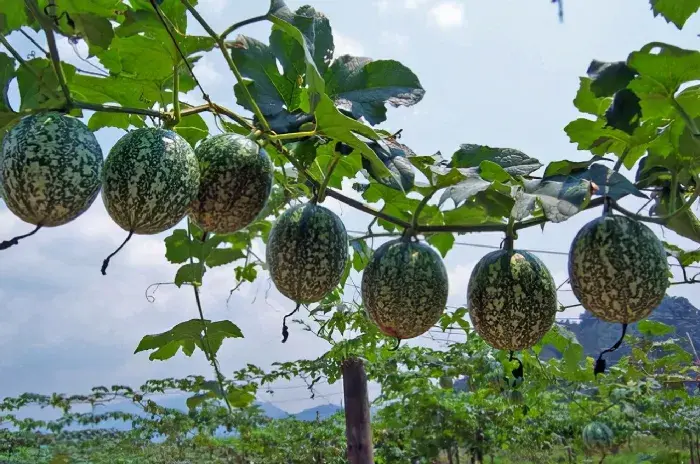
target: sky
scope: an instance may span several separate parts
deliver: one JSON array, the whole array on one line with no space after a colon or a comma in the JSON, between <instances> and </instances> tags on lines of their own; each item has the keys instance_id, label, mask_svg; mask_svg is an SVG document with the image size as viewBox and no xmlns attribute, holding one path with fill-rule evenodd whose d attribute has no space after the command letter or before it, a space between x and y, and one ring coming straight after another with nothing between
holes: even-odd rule
<instances>
[{"instance_id":1,"label":"sky","mask_svg":"<svg viewBox=\"0 0 700 464\"><path fill-rule=\"evenodd\" d=\"M564 23L559 23L556 6L547 0L383 0L315 1L286 3L294 9L308 2L329 17L335 37L335 57L344 54L399 60L417 74L427 94L414 108L389 108L386 130L403 129L401 141L421 155L440 151L448 158L463 142L518 149L546 164L557 159L586 160L591 154L576 149L562 129L571 121L581 116L571 102L591 60L618 61L650 41L664 41L683 47L697 47L698 16L690 19L683 32L652 14L646 0L567 0ZM100 274L101 261L120 244L127 234L110 220L99 197L86 214L62 227L44 230L0 254L0 353L0 398L29 391L39 393L82 393L97 385L126 384L136 386L149 379L212 373L201 351L188 358L181 353L166 362L148 361L148 353L132 354L143 335L162 332L197 315L191 289L164 285L157 290L154 303L147 300L144 292L152 283L173 281L177 266L166 261L163 240L170 232L152 236L136 236L111 263L106 277ZM244 284L227 303L230 288L235 284L232 266L208 271L202 292L205 315L211 320L229 319L240 326L246 338L225 341L218 356L224 374L252 363L266 368L273 362L318 357L330 346L293 324L287 344L281 344L281 318L295 306L273 288L265 272L253 284ZM600 213L586 211L565 222L521 231L516 247L566 252L577 230ZM213 100L242 113L233 96L234 79L216 49L195 65L194 72ZM300 379L275 383L275 395L263 393L258 397L293 412L325 402L338 403L342 400L342 384L320 386L316 401L309 400ZM465 305L468 277L474 265L489 249L457 244L444 261L450 278L449 306ZM266 2L233 2L229 0L200 0L198 9L215 30L223 30L233 22L265 13ZM340 215L349 230L365 230L371 218L329 198L324 204ZM0 241L30 231L32 227L13 216L0 201ZM558 284L567 280L566 256L539 254ZM497 246L503 237L491 233L459 235L457 242ZM124 131L107 128L95 133L105 155ZM238 31L266 42L270 30L268 23L257 23ZM669 295L686 297L700 307L700 297L693 286L672 286ZM72 46L62 37L58 48L63 60L84 67ZM32 50L30 43L16 32L8 39L24 57ZM665 238L689 250L698 246L665 230ZM566 285L559 296L563 305L576 303ZM404 343L441 347L427 336ZM195 90L184 98L191 103L202 102ZM191 19L189 32L203 34L202 29ZM14 83L10 90L16 108L18 91ZM79 43L77 53L86 57L88 48ZM622 204L633 208L639 201L628 198ZM576 317L581 309L572 309L562 315ZM357 198L346 181L344 193ZM262 257L264 249L259 243L255 252Z\"/></svg>"}]
</instances>

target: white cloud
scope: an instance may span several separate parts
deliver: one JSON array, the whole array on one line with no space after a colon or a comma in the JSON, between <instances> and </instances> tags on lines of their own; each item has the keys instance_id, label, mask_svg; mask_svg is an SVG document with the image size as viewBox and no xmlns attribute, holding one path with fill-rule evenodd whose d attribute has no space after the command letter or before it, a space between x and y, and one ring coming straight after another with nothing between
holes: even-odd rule
<instances>
[{"instance_id":1,"label":"white cloud","mask_svg":"<svg viewBox=\"0 0 700 464\"><path fill-rule=\"evenodd\" d=\"M380 42L384 45L392 45L397 47L402 48L408 44L409 40L409 36L393 31L385 31L387 30L381 32L380 37Z\"/></svg>"},{"instance_id":2,"label":"white cloud","mask_svg":"<svg viewBox=\"0 0 700 464\"><path fill-rule=\"evenodd\" d=\"M430 0L405 0L404 3L404 7L408 9L416 9L425 4Z\"/></svg>"},{"instance_id":3,"label":"white cloud","mask_svg":"<svg viewBox=\"0 0 700 464\"><path fill-rule=\"evenodd\" d=\"M374 1L375 8L376 7L379 12L379 13L383 13L389 10L390 2L387 0L379 0L375 2Z\"/></svg>"},{"instance_id":4,"label":"white cloud","mask_svg":"<svg viewBox=\"0 0 700 464\"><path fill-rule=\"evenodd\" d=\"M363 56L365 53L363 45L355 39L340 33L334 31L334 41L335 47L334 56L337 57L346 54L354 56Z\"/></svg>"},{"instance_id":5,"label":"white cloud","mask_svg":"<svg viewBox=\"0 0 700 464\"><path fill-rule=\"evenodd\" d=\"M457 27L463 25L464 15L464 4L454 1L444 1L432 7L429 12L430 19L437 24L437 26L443 29L447 29Z\"/></svg>"}]
</instances>

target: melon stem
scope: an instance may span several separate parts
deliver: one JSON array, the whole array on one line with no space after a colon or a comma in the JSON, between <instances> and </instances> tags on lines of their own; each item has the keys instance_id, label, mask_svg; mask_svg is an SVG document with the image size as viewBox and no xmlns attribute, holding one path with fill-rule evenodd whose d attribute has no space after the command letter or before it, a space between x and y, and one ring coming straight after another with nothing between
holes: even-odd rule
<instances>
[{"instance_id":1,"label":"melon stem","mask_svg":"<svg viewBox=\"0 0 700 464\"><path fill-rule=\"evenodd\" d=\"M103 262L101 270L102 275L106 275L106 270L112 257L119 253L126 244L132 237L134 232L130 231L127 237L117 249L106 258Z\"/></svg>"},{"instance_id":2,"label":"melon stem","mask_svg":"<svg viewBox=\"0 0 700 464\"><path fill-rule=\"evenodd\" d=\"M624 323L622 327L622 332L621 336L617 342L611 347L601 352L596 362L594 369L594 375L605 372L606 364L605 360L603 358L604 354L616 351L621 345L624 339L628 327L628 323Z\"/></svg>"},{"instance_id":3,"label":"melon stem","mask_svg":"<svg viewBox=\"0 0 700 464\"><path fill-rule=\"evenodd\" d=\"M294 310L288 314L284 316L283 321L283 325L282 332L283 338L282 343L286 343L287 340L289 335L288 328L287 324L286 323L287 318L292 316L293 315L300 309L301 303L297 303L297 304Z\"/></svg>"},{"instance_id":4,"label":"melon stem","mask_svg":"<svg viewBox=\"0 0 700 464\"><path fill-rule=\"evenodd\" d=\"M19 241L23 239L31 236L38 232L41 229L42 225L37 225L35 229L28 233L23 235L18 236L6 241L0 242L0 250L4 250L18 244Z\"/></svg>"}]
</instances>

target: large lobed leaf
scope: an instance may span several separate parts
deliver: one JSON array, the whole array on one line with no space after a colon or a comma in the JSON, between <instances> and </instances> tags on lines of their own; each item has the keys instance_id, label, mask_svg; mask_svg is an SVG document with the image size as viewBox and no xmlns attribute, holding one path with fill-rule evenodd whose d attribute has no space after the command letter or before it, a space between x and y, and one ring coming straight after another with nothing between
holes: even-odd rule
<instances>
[{"instance_id":1,"label":"large lobed leaf","mask_svg":"<svg viewBox=\"0 0 700 464\"><path fill-rule=\"evenodd\" d=\"M700 9L700 0L650 0L650 4L655 17L656 16L660 15L665 18L667 22L673 23L678 29L682 29L687 20L696 12Z\"/></svg>"},{"instance_id":2,"label":"large lobed leaf","mask_svg":"<svg viewBox=\"0 0 700 464\"><path fill-rule=\"evenodd\" d=\"M338 106L350 112L357 119L363 118L373 125L378 124L386 120L386 102L395 107L402 106L412 106L421 100L425 92L415 74L409 69L397 61L391 60L382 60L374 61L369 58L344 55L335 60L324 77L326 82L326 90Z\"/></svg>"}]
</instances>

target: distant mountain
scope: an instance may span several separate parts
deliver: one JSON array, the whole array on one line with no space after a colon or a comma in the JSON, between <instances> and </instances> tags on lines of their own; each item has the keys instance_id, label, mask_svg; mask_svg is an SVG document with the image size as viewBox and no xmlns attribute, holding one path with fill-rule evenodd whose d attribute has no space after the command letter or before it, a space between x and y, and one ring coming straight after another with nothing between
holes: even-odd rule
<instances>
[{"instance_id":1,"label":"distant mountain","mask_svg":"<svg viewBox=\"0 0 700 464\"><path fill-rule=\"evenodd\" d=\"M297 419L307 421L311 421L316 420L318 412L319 419L322 420L333 415L342 409L341 407L336 405L331 404L327 404L318 407L306 409L294 415Z\"/></svg>"},{"instance_id":2,"label":"distant mountain","mask_svg":"<svg viewBox=\"0 0 700 464\"><path fill-rule=\"evenodd\" d=\"M700 351L700 310L694 306L685 297L672 297L666 296L662 302L647 319L661 322L675 328L674 332L661 338L679 338L679 345L688 352L693 352L686 334L690 335L696 350ZM583 347L586 355L597 358L601 351L610 347L621 337L622 324L613 324L598 320L591 313L586 311L582 315L579 323L563 323L562 325L573 332ZM609 364L617 361L623 356L629 354L631 350L628 344L623 343L619 349L604 356ZM628 333L640 336L636 322L628 327ZM555 349L548 349L546 355L543 349L543 357L561 356Z\"/></svg>"},{"instance_id":3,"label":"distant mountain","mask_svg":"<svg viewBox=\"0 0 700 464\"><path fill-rule=\"evenodd\" d=\"M290 413L287 412L271 403L267 402L257 402L256 404L260 407L264 415L272 419L281 419L290 416Z\"/></svg>"}]
</instances>

